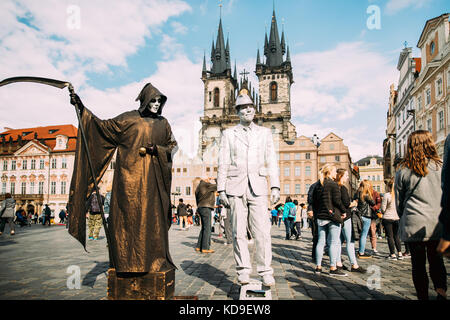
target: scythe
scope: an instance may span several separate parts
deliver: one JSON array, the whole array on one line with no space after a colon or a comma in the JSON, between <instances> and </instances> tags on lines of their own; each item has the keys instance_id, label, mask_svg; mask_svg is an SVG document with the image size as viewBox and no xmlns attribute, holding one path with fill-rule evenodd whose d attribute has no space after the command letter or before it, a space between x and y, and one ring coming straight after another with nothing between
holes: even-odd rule
<instances>
[{"instance_id":1,"label":"scythe","mask_svg":"<svg viewBox=\"0 0 450 320\"><path fill-rule=\"evenodd\" d=\"M73 86L70 82L46 78L36 77L22 76L20 77L14 77L5 79L0 82L0 87L3 86L14 83L23 82L29 82L38 83L55 87L61 89L67 87L71 95L75 93ZM97 196L98 203L102 204L101 196L99 190L94 171L90 154L88 147L84 129L82 125L80 111L77 104L75 106L78 120L82 138L82 144L84 145L88 160L88 162L95 189ZM113 260L111 239L109 229L104 214L103 205L100 206L101 212L102 220L107 240L110 261L110 265L114 268L115 264Z\"/></svg>"}]
</instances>

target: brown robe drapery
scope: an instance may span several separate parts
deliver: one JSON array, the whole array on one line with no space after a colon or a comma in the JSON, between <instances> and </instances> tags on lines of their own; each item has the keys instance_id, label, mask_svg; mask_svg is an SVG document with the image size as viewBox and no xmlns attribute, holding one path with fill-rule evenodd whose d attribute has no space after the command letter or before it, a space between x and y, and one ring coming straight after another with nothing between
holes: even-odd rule
<instances>
[{"instance_id":1,"label":"brown robe drapery","mask_svg":"<svg viewBox=\"0 0 450 320\"><path fill-rule=\"evenodd\" d=\"M100 120L86 108L82 112L81 122L84 128L97 182L99 182L116 150L117 152L110 206L109 227L111 237L113 261L117 272L149 272L164 271L176 268L170 256L168 234L172 218L170 196L172 172L172 158L177 146L168 121L160 115L167 98L149 83L139 95L141 103L148 103L152 97L159 95L164 97L158 115L151 115L142 108L124 113L111 120ZM69 207L69 233L86 246L86 214L85 202L94 189L85 150L82 144L81 131L79 129L73 175L70 188ZM157 155L139 155L139 149L150 144L156 145Z\"/></svg>"}]
</instances>

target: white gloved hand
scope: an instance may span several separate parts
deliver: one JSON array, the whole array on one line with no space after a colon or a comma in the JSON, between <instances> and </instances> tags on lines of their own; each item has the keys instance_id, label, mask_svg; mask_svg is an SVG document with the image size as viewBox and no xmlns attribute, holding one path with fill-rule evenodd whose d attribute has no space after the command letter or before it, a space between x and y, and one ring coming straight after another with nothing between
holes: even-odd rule
<instances>
[{"instance_id":1,"label":"white gloved hand","mask_svg":"<svg viewBox=\"0 0 450 320\"><path fill-rule=\"evenodd\" d=\"M219 194L219 199L220 203L224 205L227 208L231 207L230 206L228 198L225 192L223 191L222 190Z\"/></svg>"},{"instance_id":2,"label":"white gloved hand","mask_svg":"<svg viewBox=\"0 0 450 320\"><path fill-rule=\"evenodd\" d=\"M271 199L270 197L272 205L276 203L280 200L280 190L277 188L272 188L271 191Z\"/></svg>"}]
</instances>

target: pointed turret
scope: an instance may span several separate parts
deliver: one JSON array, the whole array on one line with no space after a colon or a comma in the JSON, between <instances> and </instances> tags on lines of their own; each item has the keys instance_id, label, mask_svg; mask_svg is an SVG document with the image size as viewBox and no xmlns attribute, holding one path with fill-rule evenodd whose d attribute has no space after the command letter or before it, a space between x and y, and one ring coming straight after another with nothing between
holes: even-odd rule
<instances>
[{"instance_id":1,"label":"pointed turret","mask_svg":"<svg viewBox=\"0 0 450 320\"><path fill-rule=\"evenodd\" d=\"M220 19L216 43L214 49L214 41L213 46L211 54L212 58L212 63L213 63L211 71L213 74L217 74L224 73L228 69L228 65L227 56L229 56L229 43L226 48L223 34L222 19ZM228 49L228 55L226 54Z\"/></svg>"},{"instance_id":2,"label":"pointed turret","mask_svg":"<svg viewBox=\"0 0 450 320\"><path fill-rule=\"evenodd\" d=\"M226 54L227 70L231 70L230 54L229 37L227 37L226 51L225 49Z\"/></svg>"},{"instance_id":3,"label":"pointed turret","mask_svg":"<svg viewBox=\"0 0 450 320\"><path fill-rule=\"evenodd\" d=\"M283 56L286 52L286 47L285 40L284 31L283 29L282 33L281 44L282 54Z\"/></svg>"},{"instance_id":4,"label":"pointed turret","mask_svg":"<svg viewBox=\"0 0 450 320\"><path fill-rule=\"evenodd\" d=\"M258 47L257 54L257 59L256 64L259 65L261 64L260 57L260 52Z\"/></svg>"},{"instance_id":5,"label":"pointed turret","mask_svg":"<svg viewBox=\"0 0 450 320\"><path fill-rule=\"evenodd\" d=\"M287 45L287 51L286 62L291 62L290 57L289 45L288 47Z\"/></svg>"},{"instance_id":6,"label":"pointed turret","mask_svg":"<svg viewBox=\"0 0 450 320\"><path fill-rule=\"evenodd\" d=\"M233 77L236 81L237 79L237 70L236 65L236 61L235 59L235 64Z\"/></svg>"},{"instance_id":7,"label":"pointed turret","mask_svg":"<svg viewBox=\"0 0 450 320\"><path fill-rule=\"evenodd\" d=\"M204 52L203 63L202 73L206 73L207 72L206 65L206 59L205 54Z\"/></svg>"},{"instance_id":8,"label":"pointed turret","mask_svg":"<svg viewBox=\"0 0 450 320\"><path fill-rule=\"evenodd\" d=\"M265 34L264 50L264 55L266 55L266 57L269 53L269 44L267 35L267 31Z\"/></svg>"}]
</instances>

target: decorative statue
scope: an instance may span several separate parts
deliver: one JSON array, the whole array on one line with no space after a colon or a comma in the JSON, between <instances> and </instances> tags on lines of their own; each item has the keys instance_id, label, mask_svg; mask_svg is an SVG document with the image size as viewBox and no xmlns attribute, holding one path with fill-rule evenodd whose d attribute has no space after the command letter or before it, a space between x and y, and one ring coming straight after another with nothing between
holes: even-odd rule
<instances>
[{"instance_id":1,"label":"decorative statue","mask_svg":"<svg viewBox=\"0 0 450 320\"><path fill-rule=\"evenodd\" d=\"M170 258L168 233L172 218L170 196L172 172L172 161L177 145L168 122L161 114L167 98L156 88L149 83L144 86L136 101L140 100L140 109L126 112L110 120L100 120L88 109L83 104L77 94L71 93L71 103L79 108L87 142L91 155L94 173L99 183L116 149L117 153L109 210L108 228L104 231L109 233L110 259L117 275L121 273L143 273L165 272L177 269ZM69 233L86 246L86 201L93 190L93 182L88 168L86 152L80 137L78 137L73 176L70 189L69 210Z\"/></svg>"},{"instance_id":2,"label":"decorative statue","mask_svg":"<svg viewBox=\"0 0 450 320\"><path fill-rule=\"evenodd\" d=\"M272 135L270 129L259 126L254 123L255 109L252 101L245 90L241 90L240 94L236 100L235 107L240 119L240 124L223 131L220 144L218 167L217 189L219 193L220 200L230 211L234 243L234 254L239 284L245 284L249 283L252 268L248 248L247 225L255 241L257 272L262 278L264 286L271 286L275 284L271 262L272 258L270 233L271 227L267 212L268 206L268 189L267 177L270 177L271 199L272 204L278 202L280 195L280 190L277 160Z\"/></svg>"}]
</instances>

